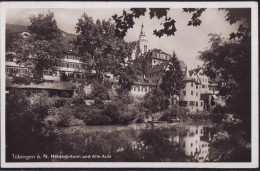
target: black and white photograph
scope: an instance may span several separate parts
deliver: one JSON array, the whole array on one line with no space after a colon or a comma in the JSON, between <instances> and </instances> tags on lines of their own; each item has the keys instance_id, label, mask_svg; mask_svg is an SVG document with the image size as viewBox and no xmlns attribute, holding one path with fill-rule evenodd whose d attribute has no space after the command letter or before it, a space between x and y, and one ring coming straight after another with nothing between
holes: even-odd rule
<instances>
[{"instance_id":1,"label":"black and white photograph","mask_svg":"<svg viewBox=\"0 0 260 171\"><path fill-rule=\"evenodd\" d=\"M259 167L258 148L259 139L258 98L258 3L253 1L228 3L190 2L177 3L171 2L95 2L45 2L46 4L39 2L3 3L1 9L1 158L1 167L97 167L118 167L152 167L156 165L164 167Z\"/></svg>"}]
</instances>

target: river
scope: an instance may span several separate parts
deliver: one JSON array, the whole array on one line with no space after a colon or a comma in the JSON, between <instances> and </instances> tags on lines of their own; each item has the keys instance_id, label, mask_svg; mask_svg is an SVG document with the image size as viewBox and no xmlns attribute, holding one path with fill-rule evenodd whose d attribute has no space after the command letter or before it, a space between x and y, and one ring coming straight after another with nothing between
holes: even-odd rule
<instances>
[{"instance_id":1,"label":"river","mask_svg":"<svg viewBox=\"0 0 260 171\"><path fill-rule=\"evenodd\" d=\"M51 152L51 161L84 161L99 162L103 161L120 162L146 162L156 161L185 162L183 161L205 162L210 161L209 157L210 145L209 145L212 139L211 132L212 125L208 124L194 124L160 123L156 124L146 123L142 123L138 124L123 125L95 126L80 126L60 128L55 128L54 131L56 138L52 145Z\"/></svg>"}]
</instances>

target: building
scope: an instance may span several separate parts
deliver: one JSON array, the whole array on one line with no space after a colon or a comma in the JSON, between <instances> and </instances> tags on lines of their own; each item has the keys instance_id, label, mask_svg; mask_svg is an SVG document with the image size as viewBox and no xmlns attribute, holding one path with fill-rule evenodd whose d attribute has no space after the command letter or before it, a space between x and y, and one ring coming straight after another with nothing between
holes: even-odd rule
<instances>
[{"instance_id":1,"label":"building","mask_svg":"<svg viewBox=\"0 0 260 171\"><path fill-rule=\"evenodd\" d=\"M148 41L145 34L143 25L142 23L140 35L135 48L130 59L127 59L127 62L138 63L142 63L143 68L143 75L138 78L142 80L140 80L135 83L135 86L132 87L131 94L138 94L142 96L143 96L147 93L146 91L142 92L138 92L138 89L132 89L141 83L144 84L146 82L147 86L153 87L157 87L158 88L162 81L162 78L164 73L167 69L169 64L169 60L173 57L170 54L166 53L160 49L156 49L148 50ZM183 72L186 71L186 66L184 62L180 60L179 61ZM144 77L149 83L147 84L147 81L143 81Z\"/></svg>"},{"instance_id":2,"label":"building","mask_svg":"<svg viewBox=\"0 0 260 171\"><path fill-rule=\"evenodd\" d=\"M64 32L62 32L61 42L62 46L63 53L63 57L58 63L58 67L54 70L45 70L43 73L43 79L47 80L48 81L60 81L61 75L64 74L70 79L82 79L90 77L96 74L94 70L86 72L84 67L85 63L83 62L81 57L77 56L77 49L73 47L73 46L70 42L77 37L75 35ZM9 49L7 53L6 54L6 75L11 77L16 76L30 76L31 73L30 68L34 66L29 66L22 63L18 62L12 49ZM21 36L23 39L27 39L30 35L28 31L26 26L14 25L7 24L7 29L12 31L16 36Z\"/></svg>"},{"instance_id":3,"label":"building","mask_svg":"<svg viewBox=\"0 0 260 171\"><path fill-rule=\"evenodd\" d=\"M147 73L145 74L147 79L148 79L153 83L158 85L161 84L163 74L168 66L169 62L170 61L164 61L161 63L156 65L150 66L148 65L149 70L145 72Z\"/></svg>"},{"instance_id":4,"label":"building","mask_svg":"<svg viewBox=\"0 0 260 171\"><path fill-rule=\"evenodd\" d=\"M210 107L214 107L218 104L223 105L221 106L225 105L225 99L221 96L219 95L218 86L218 85L210 80L206 75L202 67L198 67L198 68L191 70L187 71L184 77L181 81L180 92L180 106L186 107L192 112L201 111L209 109Z\"/></svg>"},{"instance_id":5,"label":"building","mask_svg":"<svg viewBox=\"0 0 260 171\"><path fill-rule=\"evenodd\" d=\"M201 96L201 88L199 80L191 77L189 76L188 72L187 72L182 80L181 79L180 86L180 92L179 94L180 98L179 105L187 108L192 112L194 112L198 110L201 111L204 109L204 102L205 101L201 100L200 94Z\"/></svg>"},{"instance_id":6,"label":"building","mask_svg":"<svg viewBox=\"0 0 260 171\"><path fill-rule=\"evenodd\" d=\"M142 22L141 30L138 41L137 42L135 49L134 48L132 55L130 60L129 58L129 61L133 61L137 59L138 58L139 58L147 53L148 49L148 39L147 41L146 35L144 31L144 26Z\"/></svg>"},{"instance_id":7,"label":"building","mask_svg":"<svg viewBox=\"0 0 260 171\"><path fill-rule=\"evenodd\" d=\"M148 79L146 79L142 76L138 76L138 79L132 84L130 92L131 95L136 98L141 98L145 96L145 94L151 91L152 91L153 88L156 88L156 84L151 83Z\"/></svg>"}]
</instances>

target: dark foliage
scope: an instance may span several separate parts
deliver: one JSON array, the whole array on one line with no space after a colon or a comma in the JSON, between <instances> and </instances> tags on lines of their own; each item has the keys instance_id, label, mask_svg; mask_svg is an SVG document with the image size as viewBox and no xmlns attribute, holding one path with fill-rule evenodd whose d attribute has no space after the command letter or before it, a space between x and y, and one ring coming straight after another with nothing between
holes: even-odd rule
<instances>
[{"instance_id":1,"label":"dark foliage","mask_svg":"<svg viewBox=\"0 0 260 171\"><path fill-rule=\"evenodd\" d=\"M153 90L145 95L144 100L144 108L146 108L151 113L155 113L159 111L161 111L167 109L169 105L170 104L168 99L161 90L155 89L153 89Z\"/></svg>"},{"instance_id":2,"label":"dark foliage","mask_svg":"<svg viewBox=\"0 0 260 171\"><path fill-rule=\"evenodd\" d=\"M47 116L52 102L46 99L48 97L46 93L42 93L41 95L33 95L29 97L26 94L23 90L19 90L13 89L15 90L10 90L6 97L6 157L9 162L12 158L12 154L21 154L26 155L26 154L30 155L39 152L44 149L46 143L53 141L53 137L47 133L49 128L44 125L44 118Z\"/></svg>"},{"instance_id":3,"label":"dark foliage","mask_svg":"<svg viewBox=\"0 0 260 171\"><path fill-rule=\"evenodd\" d=\"M173 53L173 55L169 62L168 67L168 68L163 75L162 80L162 82L160 86L161 89L167 97L171 97L174 95L175 95L179 94L179 89L180 87L179 83L183 76L183 75L180 64L177 57L175 53Z\"/></svg>"}]
</instances>

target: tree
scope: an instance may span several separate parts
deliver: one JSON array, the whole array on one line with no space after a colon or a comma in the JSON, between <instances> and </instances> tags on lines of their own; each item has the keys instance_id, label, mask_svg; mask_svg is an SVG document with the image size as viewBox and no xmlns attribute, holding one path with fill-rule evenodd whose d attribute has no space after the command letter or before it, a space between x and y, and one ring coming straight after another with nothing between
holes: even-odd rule
<instances>
[{"instance_id":1,"label":"tree","mask_svg":"<svg viewBox=\"0 0 260 171\"><path fill-rule=\"evenodd\" d=\"M41 153L46 142L53 142L53 137L45 134L49 131L49 127L43 123L45 118L49 113L49 110L53 107L54 101L49 97L47 92L42 92L37 94L33 94L28 97L26 91L19 89L13 89L9 91L6 97L6 147L7 153L6 157L9 162L13 160L12 154L20 154Z\"/></svg>"},{"instance_id":2,"label":"tree","mask_svg":"<svg viewBox=\"0 0 260 171\"><path fill-rule=\"evenodd\" d=\"M210 34L210 46L207 50L200 52L199 58L205 63L204 69L206 74L212 79L216 80L220 87L220 94L227 97L228 110L236 115L243 120L244 123L249 132L251 119L250 115L251 111L251 48L250 39L241 38L240 40L227 40L219 35L215 34Z\"/></svg>"},{"instance_id":3,"label":"tree","mask_svg":"<svg viewBox=\"0 0 260 171\"><path fill-rule=\"evenodd\" d=\"M245 23L241 23L237 33L230 33L230 39L242 37L250 35L251 15L251 8L219 8L219 9L227 12L225 19L228 23L233 24L239 21L246 21L249 27L245 27ZM147 9L145 8L131 8L129 11L123 10L123 15L119 16L116 14L112 16L116 24L116 28L115 32L118 37L124 37L129 29L134 27L135 22L133 20L146 15ZM160 25L164 27L159 30L154 29L154 35L160 37L165 35L170 36L174 35L177 30L175 25L176 21L172 18L168 16L168 12L171 8L149 8L149 13L150 19L157 18L158 20L164 18ZM183 8L183 12L192 14L190 22L189 20L187 25L196 27L201 25L202 21L200 19L201 15L208 9L205 8Z\"/></svg>"},{"instance_id":4,"label":"tree","mask_svg":"<svg viewBox=\"0 0 260 171\"><path fill-rule=\"evenodd\" d=\"M108 21L102 20L103 21L97 20L95 23L92 18L88 16L84 13L76 25L76 31L78 34L75 44L79 47L79 54L87 64L85 67L87 71L93 69L96 71L97 79L99 83L103 82L105 77L111 74L115 77L119 79L119 83L124 86L129 87L129 83L135 78L135 73L136 67L132 65L126 65L126 58L130 57L134 48L133 43L129 43L125 42L122 38L117 38L115 35L115 27L109 19Z\"/></svg>"},{"instance_id":5,"label":"tree","mask_svg":"<svg viewBox=\"0 0 260 171\"><path fill-rule=\"evenodd\" d=\"M168 67L168 68L163 75L162 80L162 82L160 86L161 89L167 97L171 97L174 95L178 94L180 86L179 83L183 76L183 75L180 64L176 55L174 51L173 54L173 55L169 62Z\"/></svg>"},{"instance_id":6,"label":"tree","mask_svg":"<svg viewBox=\"0 0 260 171\"><path fill-rule=\"evenodd\" d=\"M30 18L30 25L28 28L30 35L27 39L20 36L19 39L15 39L12 46L15 47L14 51L16 54L17 62L23 64L31 69L34 78L39 79L43 78L43 70L55 70L58 65L58 63L62 57L62 50L60 41L61 35L61 31L58 27L56 22L54 18L54 13L49 12L47 15L39 14Z\"/></svg>"},{"instance_id":7,"label":"tree","mask_svg":"<svg viewBox=\"0 0 260 171\"><path fill-rule=\"evenodd\" d=\"M168 99L161 90L155 89L154 88L151 92L147 93L144 97L144 107L149 110L150 113L153 113L167 109L169 105L169 101Z\"/></svg>"}]
</instances>

